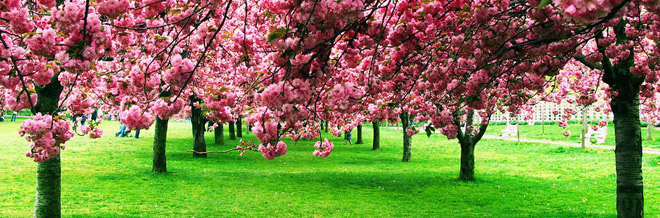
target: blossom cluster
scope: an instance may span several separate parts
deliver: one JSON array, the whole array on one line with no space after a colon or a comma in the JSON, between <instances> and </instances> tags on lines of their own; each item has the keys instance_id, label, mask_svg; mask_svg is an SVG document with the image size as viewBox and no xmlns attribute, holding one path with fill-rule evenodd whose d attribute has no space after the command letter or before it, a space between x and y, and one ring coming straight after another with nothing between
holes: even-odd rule
<instances>
[{"instance_id":1,"label":"blossom cluster","mask_svg":"<svg viewBox=\"0 0 660 218\"><path fill-rule=\"evenodd\" d=\"M279 141L276 145L276 147L272 146L269 142L265 147L263 144L259 146L258 151L261 152L264 158L271 160L277 157L284 155L287 151L287 146L285 142Z\"/></svg>"},{"instance_id":2,"label":"blossom cluster","mask_svg":"<svg viewBox=\"0 0 660 218\"><path fill-rule=\"evenodd\" d=\"M42 115L41 113L37 113L32 119L26 120L21 123L21 128L19 131L19 135L24 137L28 142L32 142L30 145L30 152L26 152L26 156L31 158L35 161L46 161L59 155L60 150L66 148L62 145L75 134L69 130L69 121L58 119L53 120L52 115Z\"/></svg>"},{"instance_id":3,"label":"blossom cluster","mask_svg":"<svg viewBox=\"0 0 660 218\"><path fill-rule=\"evenodd\" d=\"M334 143L330 142L326 137L323 142L319 141L316 142L314 146L316 150L313 153L314 156L327 157L332 151L334 147Z\"/></svg>"},{"instance_id":4,"label":"blossom cluster","mask_svg":"<svg viewBox=\"0 0 660 218\"><path fill-rule=\"evenodd\" d=\"M151 107L154 114L158 116L161 120L166 120L170 118L176 114L179 113L182 108L183 108L184 104L183 100L179 99L169 104L164 100L162 99L158 99L158 100L153 103L152 103Z\"/></svg>"},{"instance_id":5,"label":"blossom cluster","mask_svg":"<svg viewBox=\"0 0 660 218\"><path fill-rule=\"evenodd\" d=\"M130 109L122 112L119 117L120 121L126 125L129 130L145 129L149 129L149 127L155 122L155 117L149 114L142 111L138 105L134 105L130 107Z\"/></svg>"}]
</instances>

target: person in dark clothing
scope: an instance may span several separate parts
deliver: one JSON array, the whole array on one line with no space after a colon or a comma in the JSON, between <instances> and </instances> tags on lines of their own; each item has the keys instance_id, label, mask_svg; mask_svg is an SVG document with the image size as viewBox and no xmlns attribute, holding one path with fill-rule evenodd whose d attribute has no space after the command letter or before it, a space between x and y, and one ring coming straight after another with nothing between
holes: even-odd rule
<instances>
[{"instance_id":1,"label":"person in dark clothing","mask_svg":"<svg viewBox=\"0 0 660 218\"><path fill-rule=\"evenodd\" d=\"M94 112L91 114L91 120L95 122L97 120L98 116L98 110L95 108Z\"/></svg>"},{"instance_id":2,"label":"person in dark clothing","mask_svg":"<svg viewBox=\"0 0 660 218\"><path fill-rule=\"evenodd\" d=\"M78 126L78 122L77 118L83 115L81 114L76 114L72 115L73 128L72 126L72 128L74 132L76 131Z\"/></svg>"},{"instance_id":3,"label":"person in dark clothing","mask_svg":"<svg viewBox=\"0 0 660 218\"><path fill-rule=\"evenodd\" d=\"M123 123L119 123L121 124L120 126L120 130L116 133L116 137L117 136L125 137L126 135L126 127Z\"/></svg>"},{"instance_id":4,"label":"person in dark clothing","mask_svg":"<svg viewBox=\"0 0 660 218\"><path fill-rule=\"evenodd\" d=\"M210 120L207 120L208 124L207 125L207 130L205 131L210 132L211 130L211 128L210 127L214 125L214 122Z\"/></svg>"},{"instance_id":5,"label":"person in dark clothing","mask_svg":"<svg viewBox=\"0 0 660 218\"><path fill-rule=\"evenodd\" d=\"M81 125L84 126L86 122L87 118L87 116L83 114L80 114L81 118Z\"/></svg>"},{"instance_id":6,"label":"person in dark clothing","mask_svg":"<svg viewBox=\"0 0 660 218\"><path fill-rule=\"evenodd\" d=\"M351 131L345 131L345 138L348 142L348 143L352 145L351 138Z\"/></svg>"}]
</instances>

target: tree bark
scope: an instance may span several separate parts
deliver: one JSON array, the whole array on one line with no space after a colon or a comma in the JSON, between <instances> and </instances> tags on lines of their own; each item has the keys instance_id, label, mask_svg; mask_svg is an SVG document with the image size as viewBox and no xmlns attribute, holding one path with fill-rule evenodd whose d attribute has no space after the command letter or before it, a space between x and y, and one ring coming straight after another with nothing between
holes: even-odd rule
<instances>
[{"instance_id":1,"label":"tree bark","mask_svg":"<svg viewBox=\"0 0 660 218\"><path fill-rule=\"evenodd\" d=\"M57 218L61 217L61 167L60 154L46 161L39 162L37 168L37 180L36 193L35 208L33 216L37 218ZM42 87L35 88L38 96L38 100L34 108L33 113L50 114L55 114L58 107L58 102L63 89L57 75L52 77L50 83ZM58 142L55 146L60 146Z\"/></svg>"},{"instance_id":2,"label":"tree bark","mask_svg":"<svg viewBox=\"0 0 660 218\"><path fill-rule=\"evenodd\" d=\"M587 112L586 108L585 108L582 114L582 132L581 143L581 147L583 151L586 150L586 138L588 131L589 126L588 128L587 116Z\"/></svg>"},{"instance_id":3,"label":"tree bark","mask_svg":"<svg viewBox=\"0 0 660 218\"><path fill-rule=\"evenodd\" d=\"M614 114L614 120L616 140L615 156L616 162L617 186L617 213L619 217L643 217L643 199L642 152L639 111L639 107L638 92L628 96L630 99L625 99L619 95L628 95L620 92L618 96L614 98L612 102L612 106ZM634 98L635 100L629 100Z\"/></svg>"},{"instance_id":4,"label":"tree bark","mask_svg":"<svg viewBox=\"0 0 660 218\"><path fill-rule=\"evenodd\" d=\"M516 122L517 123L516 125L516 129L517 141L519 147L520 144L520 123L518 118Z\"/></svg>"},{"instance_id":5,"label":"tree bark","mask_svg":"<svg viewBox=\"0 0 660 218\"><path fill-rule=\"evenodd\" d=\"M411 157L411 136L406 133L406 131L409 127L410 123L409 122L410 117L408 113L404 111L400 114L400 116L403 129L403 156L402 161L406 162L410 161Z\"/></svg>"},{"instance_id":6,"label":"tree bark","mask_svg":"<svg viewBox=\"0 0 660 218\"><path fill-rule=\"evenodd\" d=\"M545 118L544 120L545 117L542 117L541 126L542 126L541 133L543 136L544 134L544 126L545 120L544 122Z\"/></svg>"},{"instance_id":7,"label":"tree bark","mask_svg":"<svg viewBox=\"0 0 660 218\"><path fill-rule=\"evenodd\" d=\"M232 140L236 140L235 128L235 124L234 121L230 121L228 124L229 128L229 139Z\"/></svg>"},{"instance_id":8,"label":"tree bark","mask_svg":"<svg viewBox=\"0 0 660 218\"><path fill-rule=\"evenodd\" d=\"M223 124L218 124L218 127L214 130L215 144L218 145L223 145L225 144L224 139L224 129Z\"/></svg>"},{"instance_id":9,"label":"tree bark","mask_svg":"<svg viewBox=\"0 0 660 218\"><path fill-rule=\"evenodd\" d=\"M325 121L325 131L327 134L328 130L328 121Z\"/></svg>"},{"instance_id":10,"label":"tree bark","mask_svg":"<svg viewBox=\"0 0 660 218\"><path fill-rule=\"evenodd\" d=\"M375 121L373 123L372 121L373 129L373 137L372 146L372 150L379 150L380 148L380 138L379 123Z\"/></svg>"},{"instance_id":11,"label":"tree bark","mask_svg":"<svg viewBox=\"0 0 660 218\"><path fill-rule=\"evenodd\" d=\"M153 165L152 172L163 173L167 173L166 160L166 141L168 126L168 120L162 120L156 116L156 121L154 137L153 152Z\"/></svg>"},{"instance_id":12,"label":"tree bark","mask_svg":"<svg viewBox=\"0 0 660 218\"><path fill-rule=\"evenodd\" d=\"M35 218L49 218L53 217L57 218L61 217L61 168L60 155L52 158L47 161L42 162L38 162L37 171L37 180L36 195L34 215ZM57 146L59 146L58 142Z\"/></svg>"},{"instance_id":13,"label":"tree bark","mask_svg":"<svg viewBox=\"0 0 660 218\"><path fill-rule=\"evenodd\" d=\"M652 130L653 124L652 126L651 122L647 122L647 136L646 140L648 141L652 141Z\"/></svg>"},{"instance_id":14,"label":"tree bark","mask_svg":"<svg viewBox=\"0 0 660 218\"><path fill-rule=\"evenodd\" d=\"M461 147L461 153L460 170L459 179L465 181L474 181L474 176L475 160L474 152L475 144L470 140L460 143Z\"/></svg>"},{"instance_id":15,"label":"tree bark","mask_svg":"<svg viewBox=\"0 0 660 218\"><path fill-rule=\"evenodd\" d=\"M465 124L465 132L463 132L463 129L459 128L457 136L459 143L461 146L461 153L460 170L459 179L463 181L474 181L475 159L474 150L477 144L487 130L488 124L483 124L479 127L479 131L476 135L471 131L469 127L473 125L474 114L474 110L469 110L467 116ZM457 120L454 123L454 125L461 125Z\"/></svg>"},{"instance_id":16,"label":"tree bark","mask_svg":"<svg viewBox=\"0 0 660 218\"><path fill-rule=\"evenodd\" d=\"M613 96L610 104L614 115L615 138L616 142L615 153L617 184L617 214L619 218L640 218L644 216L644 199L643 192L641 127L639 113L639 98L640 88L645 78L635 76L630 72L630 68L635 65L634 60L634 49L630 48L630 55L625 59L619 60L614 66L607 56L604 48L599 45L598 40L603 39L602 31L596 33L595 38L599 51L603 56L601 63L603 70L603 82L607 83L617 95ZM628 21L622 18L614 29L617 45L624 44L628 42L625 30Z\"/></svg>"},{"instance_id":17,"label":"tree bark","mask_svg":"<svg viewBox=\"0 0 660 218\"><path fill-rule=\"evenodd\" d=\"M202 113L201 108L193 106L191 100L191 115L192 131L194 139L194 143L193 150L198 151L193 153L193 157L207 157L207 153L196 153L199 152L206 152L207 150L204 136L206 120Z\"/></svg>"},{"instance_id":18,"label":"tree bark","mask_svg":"<svg viewBox=\"0 0 660 218\"><path fill-rule=\"evenodd\" d=\"M239 137L243 137L242 130L242 118L243 117L239 116L237 121L236 124L236 136Z\"/></svg>"},{"instance_id":19,"label":"tree bark","mask_svg":"<svg viewBox=\"0 0 660 218\"><path fill-rule=\"evenodd\" d=\"M362 129L362 125L358 125L357 128L357 140L355 144L364 144L363 140Z\"/></svg>"}]
</instances>

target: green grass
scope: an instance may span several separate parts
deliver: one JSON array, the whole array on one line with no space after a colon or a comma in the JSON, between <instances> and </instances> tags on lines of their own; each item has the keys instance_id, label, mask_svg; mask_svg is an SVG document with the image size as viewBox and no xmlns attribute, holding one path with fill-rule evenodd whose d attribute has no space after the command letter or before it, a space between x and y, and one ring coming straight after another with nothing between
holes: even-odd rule
<instances>
[{"instance_id":1,"label":"green grass","mask_svg":"<svg viewBox=\"0 0 660 218\"><path fill-rule=\"evenodd\" d=\"M412 161L407 163L401 162L401 133L391 128L382 128L382 151L371 151L371 128L365 127L365 145L345 145L340 138L328 137L335 142L335 150L328 158L312 157L313 141L299 141L296 145L289 140L289 153L274 160L265 160L257 152L250 152L241 157L237 153L211 154L205 159L193 158L191 153L184 151L192 148L190 124L171 122L168 134L168 174L151 174L151 150L153 129L141 132L143 138L117 138L113 135L120 125L115 122L104 122L105 137L95 140L84 137L73 137L62 154L62 210L64 217L378 217L382 216L401 217L616 217L616 194L613 152L608 150L592 149L583 152L578 148L523 143L519 146L514 143L495 140L483 140L476 148L476 181L467 183L457 180L459 165L459 146L455 140L451 141L437 134L428 138L422 134L414 135ZM18 123L0 123L0 201L0 217L30 217L33 209L36 164L24 156L28 143L17 135ZM648 217L660 217L660 156L644 155L645 213ZM228 140L226 146L213 145L212 134L207 134L208 150L219 150L233 147L238 142ZM244 138L255 140L254 135L250 134Z\"/></svg>"},{"instance_id":2,"label":"green grass","mask_svg":"<svg viewBox=\"0 0 660 218\"><path fill-rule=\"evenodd\" d=\"M520 129L521 139L541 139L553 141L561 141L577 143L581 143L582 124L569 124L568 128L571 132L570 137L565 137L562 133L563 129L556 124L550 125L546 124L543 128L541 125L530 126L526 125L520 125ZM647 132L646 127L641 128L642 138L642 144L644 148L660 149L660 128L652 128L652 140L650 141L646 140ZM604 145L615 146L615 137L614 126L611 121L608 126L606 137ZM501 136L501 130L506 129L506 125L489 125L486 135L490 135Z\"/></svg>"}]
</instances>

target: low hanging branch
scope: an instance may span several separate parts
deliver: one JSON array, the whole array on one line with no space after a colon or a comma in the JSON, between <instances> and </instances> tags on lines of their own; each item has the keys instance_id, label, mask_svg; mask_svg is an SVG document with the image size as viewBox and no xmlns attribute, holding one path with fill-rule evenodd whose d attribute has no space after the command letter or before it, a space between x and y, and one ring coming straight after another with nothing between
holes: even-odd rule
<instances>
[{"instance_id":1,"label":"low hanging branch","mask_svg":"<svg viewBox=\"0 0 660 218\"><path fill-rule=\"evenodd\" d=\"M236 148L231 148L233 149L229 149L224 151L211 151L201 152L193 150L185 150L188 152L192 152L198 154L216 153L226 153L236 150L240 150Z\"/></svg>"}]
</instances>

